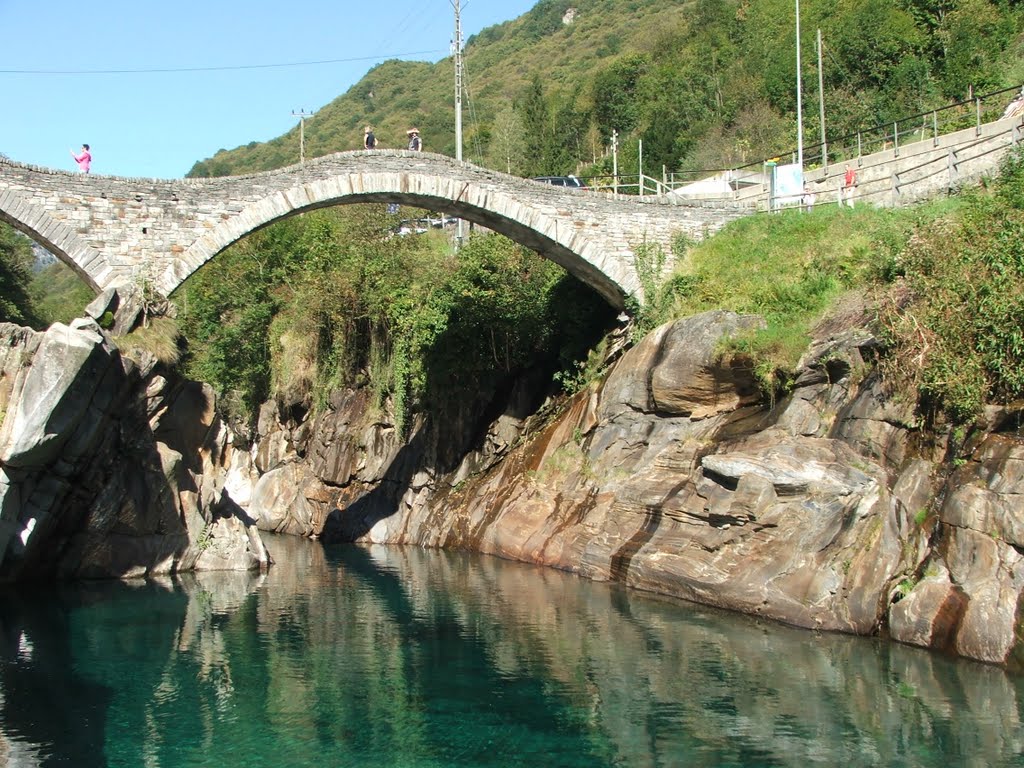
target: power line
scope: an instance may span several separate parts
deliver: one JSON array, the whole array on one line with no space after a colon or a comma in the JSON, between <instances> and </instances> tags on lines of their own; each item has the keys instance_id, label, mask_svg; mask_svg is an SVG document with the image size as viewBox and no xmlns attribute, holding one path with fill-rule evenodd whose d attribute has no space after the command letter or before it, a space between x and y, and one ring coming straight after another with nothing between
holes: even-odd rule
<instances>
[{"instance_id":1,"label":"power line","mask_svg":"<svg viewBox=\"0 0 1024 768\"><path fill-rule=\"evenodd\" d=\"M422 29L433 16L433 14L426 16L429 10L425 4L418 4L413 7L415 8L408 11L402 21L391 28L391 33L388 40L396 40L409 31Z\"/></svg>"},{"instance_id":2,"label":"power line","mask_svg":"<svg viewBox=\"0 0 1024 768\"><path fill-rule=\"evenodd\" d=\"M279 63L198 67L154 68L91 70L16 70L0 69L0 74L33 75L91 75L181 73L248 70L297 67L359 62L363 61L442 53L448 52L441 49L428 50L337 59Z\"/></svg>"},{"instance_id":3,"label":"power line","mask_svg":"<svg viewBox=\"0 0 1024 768\"><path fill-rule=\"evenodd\" d=\"M475 158L474 162L478 163L482 162L483 152L480 137L480 126L475 107L476 103L473 96L469 70L466 62L466 58L463 58L463 76L466 99L469 108L470 116L470 123L473 129L471 136Z\"/></svg>"}]
</instances>

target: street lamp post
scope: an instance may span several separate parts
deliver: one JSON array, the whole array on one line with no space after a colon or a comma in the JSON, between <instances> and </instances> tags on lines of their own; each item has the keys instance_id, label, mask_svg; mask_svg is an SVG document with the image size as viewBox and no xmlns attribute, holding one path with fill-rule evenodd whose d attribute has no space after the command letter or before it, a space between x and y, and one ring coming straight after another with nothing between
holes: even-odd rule
<instances>
[{"instance_id":1,"label":"street lamp post","mask_svg":"<svg viewBox=\"0 0 1024 768\"><path fill-rule=\"evenodd\" d=\"M820 27L817 31L817 64L818 74L819 108L820 124L822 151L822 167L827 174L828 166L828 149L825 118L824 89L823 82L822 53L822 41Z\"/></svg>"},{"instance_id":2,"label":"street lamp post","mask_svg":"<svg viewBox=\"0 0 1024 768\"><path fill-rule=\"evenodd\" d=\"M797 160L801 175L803 171L803 139L802 116L802 94L801 71L800 40L800 4L799 0L795 0L796 32L796 84L797 126L798 156Z\"/></svg>"},{"instance_id":3,"label":"street lamp post","mask_svg":"<svg viewBox=\"0 0 1024 768\"><path fill-rule=\"evenodd\" d=\"M463 158L463 135L462 112L463 78L462 43L462 35L461 18L462 0L450 0L455 12L454 49L455 71L455 104L456 158L460 162ZM460 217L456 223L456 245L461 245L463 237L463 223Z\"/></svg>"}]
</instances>

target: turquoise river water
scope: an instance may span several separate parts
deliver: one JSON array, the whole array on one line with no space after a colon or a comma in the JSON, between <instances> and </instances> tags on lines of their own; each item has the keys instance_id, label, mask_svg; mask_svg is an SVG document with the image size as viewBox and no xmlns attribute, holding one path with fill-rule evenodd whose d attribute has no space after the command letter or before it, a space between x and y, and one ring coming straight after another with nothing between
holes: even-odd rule
<instances>
[{"instance_id":1,"label":"turquoise river water","mask_svg":"<svg viewBox=\"0 0 1024 768\"><path fill-rule=\"evenodd\" d=\"M0 596L0 765L174 768L197 765L290 768L294 766L545 766L1024 766L1024 678L981 664L959 661L887 642L808 632L650 596L548 570L477 556L404 548L329 546L296 538L272 537L268 544L277 563L267 574L207 574L133 583L88 583Z\"/></svg>"}]
</instances>

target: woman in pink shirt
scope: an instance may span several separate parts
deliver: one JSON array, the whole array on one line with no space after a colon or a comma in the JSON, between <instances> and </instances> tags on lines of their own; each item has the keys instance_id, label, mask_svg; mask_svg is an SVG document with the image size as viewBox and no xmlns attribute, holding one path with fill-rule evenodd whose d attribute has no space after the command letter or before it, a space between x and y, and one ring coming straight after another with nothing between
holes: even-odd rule
<instances>
[{"instance_id":1,"label":"woman in pink shirt","mask_svg":"<svg viewBox=\"0 0 1024 768\"><path fill-rule=\"evenodd\" d=\"M91 159L90 148L88 144L83 144L81 154L77 156L73 150L71 150L71 154L82 172L88 174L90 171Z\"/></svg>"}]
</instances>

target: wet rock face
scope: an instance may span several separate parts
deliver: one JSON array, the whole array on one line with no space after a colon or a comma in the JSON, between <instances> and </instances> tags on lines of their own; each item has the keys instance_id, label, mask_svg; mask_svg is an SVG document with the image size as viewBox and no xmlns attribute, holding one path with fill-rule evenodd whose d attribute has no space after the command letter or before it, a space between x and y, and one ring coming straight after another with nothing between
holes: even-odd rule
<instances>
[{"instance_id":1,"label":"wet rock face","mask_svg":"<svg viewBox=\"0 0 1024 768\"><path fill-rule=\"evenodd\" d=\"M105 333L88 318L66 325L56 324L43 333L0 325L0 402L3 406L3 423L0 429L0 580L59 576L124 577L184 570L252 568L267 564L267 556L253 524L223 489L234 452L230 437L217 415L212 390L197 383L165 380L151 359L138 364L123 358ZM119 302L137 315L137 301Z\"/></svg>"},{"instance_id":2,"label":"wet rock face","mask_svg":"<svg viewBox=\"0 0 1024 768\"><path fill-rule=\"evenodd\" d=\"M1019 606L1024 589L1024 568L1021 496L1024 491L1024 443L1014 435L988 434L946 481L944 499L935 514L934 505L921 509L934 517L924 519L934 541L910 579L904 585L905 596L891 608L889 620L893 637L906 643L944 649L985 661L1020 665Z\"/></svg>"},{"instance_id":3,"label":"wet rock face","mask_svg":"<svg viewBox=\"0 0 1024 768\"><path fill-rule=\"evenodd\" d=\"M274 465L259 481L250 512L266 528L363 541L472 549L813 628L862 634L885 633L905 642L999 663L1012 663L1019 644L1015 631L1024 578L1021 512L1024 448L1014 435L975 437L971 457L946 477L943 439L924 440L910 406L887 397L872 369L878 343L867 333L853 330L814 344L803 358L791 394L771 407L757 400L755 384L743 366L721 364L716 351L722 337L759 325L760 319L715 311L660 327L621 357L601 384L575 396L555 419L544 420L512 405L479 434L464 424L442 437L437 423L418 422L404 443L380 414L369 420L359 393L339 393L333 408L311 427L268 418L260 436ZM441 444L450 457L461 446L461 461L441 460Z\"/></svg>"},{"instance_id":4,"label":"wet rock face","mask_svg":"<svg viewBox=\"0 0 1024 768\"><path fill-rule=\"evenodd\" d=\"M446 518L431 517L433 540L576 571L591 578L618 580L635 587L770 617L802 626L862 633L875 632L884 617L885 587L902 556L892 519L895 509L882 467L826 434L839 405L852 399L852 389L838 394L826 386L795 394L772 413L751 404L752 381L717 361L716 347L722 336L743 327L745 319L724 313L710 313L657 330L624 356L597 392L577 398L571 409L475 487L460 495ZM793 406L802 409L794 430L780 424ZM809 412L822 436L806 436ZM686 372L676 387L672 385L671 370Z\"/></svg>"}]
</instances>

